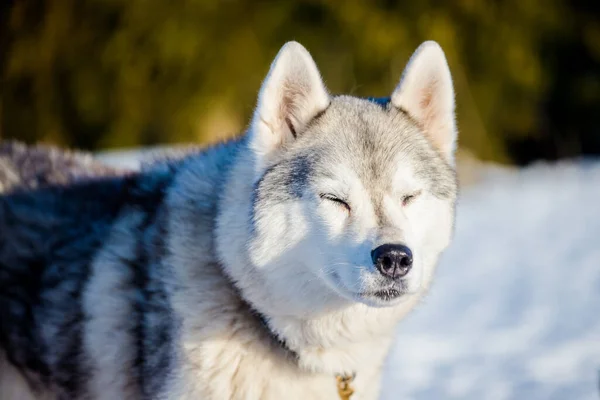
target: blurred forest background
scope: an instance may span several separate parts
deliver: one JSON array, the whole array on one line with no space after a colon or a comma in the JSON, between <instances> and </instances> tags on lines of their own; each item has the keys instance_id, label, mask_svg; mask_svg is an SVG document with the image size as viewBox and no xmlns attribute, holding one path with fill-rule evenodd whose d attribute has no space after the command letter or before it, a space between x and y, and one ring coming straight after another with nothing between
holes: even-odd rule
<instances>
[{"instance_id":1,"label":"blurred forest background","mask_svg":"<svg viewBox=\"0 0 600 400\"><path fill-rule=\"evenodd\" d=\"M0 2L0 137L30 142L41 141L91 150L179 142L209 143L243 132L251 114L259 87L273 57L284 42L293 39L305 45L313 55L331 92L366 96L388 96L398 81L405 63L421 41L431 39L438 41L446 52L456 85L461 148L484 160L521 164L537 160L600 154L600 1L559 0L362 1L323 1L181 0L173 1L105 0L5 0Z\"/></svg>"}]
</instances>

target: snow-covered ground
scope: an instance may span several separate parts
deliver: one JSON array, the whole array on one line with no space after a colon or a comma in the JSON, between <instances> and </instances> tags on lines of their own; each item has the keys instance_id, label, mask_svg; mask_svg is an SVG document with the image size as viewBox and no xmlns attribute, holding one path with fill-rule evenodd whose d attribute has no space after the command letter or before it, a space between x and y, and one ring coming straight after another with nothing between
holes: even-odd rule
<instances>
[{"instance_id":1,"label":"snow-covered ground","mask_svg":"<svg viewBox=\"0 0 600 400\"><path fill-rule=\"evenodd\" d=\"M396 346L389 358L383 383L384 399L600 399L600 162L537 165L520 171L492 170L479 183L463 191L458 209L455 239L451 247L443 256L433 288L421 306L399 326Z\"/></svg>"},{"instance_id":2,"label":"snow-covered ground","mask_svg":"<svg viewBox=\"0 0 600 400\"><path fill-rule=\"evenodd\" d=\"M386 364L383 386L383 400L412 399L512 399L543 400L600 399L600 162L575 162L554 164L541 164L521 170L487 168L478 183L463 190L459 203L455 238L451 247L443 256L433 288L422 304L399 326L397 342ZM113 154L103 160L125 166L136 166L134 159Z\"/></svg>"}]
</instances>

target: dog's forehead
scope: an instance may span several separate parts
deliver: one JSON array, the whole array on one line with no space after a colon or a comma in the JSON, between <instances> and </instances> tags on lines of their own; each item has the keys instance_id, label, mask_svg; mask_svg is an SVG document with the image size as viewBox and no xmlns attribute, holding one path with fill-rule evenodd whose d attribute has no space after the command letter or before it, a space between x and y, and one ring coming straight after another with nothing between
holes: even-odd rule
<instances>
[{"instance_id":1,"label":"dog's forehead","mask_svg":"<svg viewBox=\"0 0 600 400\"><path fill-rule=\"evenodd\" d=\"M431 146L417 124L404 111L394 108L386 98L377 98L363 99L347 96L339 96L333 98L328 110L315 121L305 145L313 149L319 149L312 164L317 170L329 175L339 175L340 171L348 170L359 178L367 188L377 191L387 191L397 177L409 177L415 180L420 180L444 197L453 193L454 174L451 169Z\"/></svg>"},{"instance_id":2,"label":"dog's forehead","mask_svg":"<svg viewBox=\"0 0 600 400\"><path fill-rule=\"evenodd\" d=\"M420 137L417 126L405 113L393 108L385 98L379 99L363 99L341 96L333 99L331 105L315 126L315 131L312 136L317 143L317 147L323 149L320 159L323 164L334 163L344 165L352 170L363 179L376 180L390 175L400 160L413 160L419 150L426 151L428 146ZM401 165L410 165L403 161Z\"/></svg>"}]
</instances>

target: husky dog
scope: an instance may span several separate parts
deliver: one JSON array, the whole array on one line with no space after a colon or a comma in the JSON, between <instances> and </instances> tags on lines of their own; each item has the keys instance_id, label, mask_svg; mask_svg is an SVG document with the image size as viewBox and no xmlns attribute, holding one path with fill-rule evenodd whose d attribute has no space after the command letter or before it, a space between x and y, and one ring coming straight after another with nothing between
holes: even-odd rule
<instances>
[{"instance_id":1,"label":"husky dog","mask_svg":"<svg viewBox=\"0 0 600 400\"><path fill-rule=\"evenodd\" d=\"M19 188L0 198L0 398L87 399L377 399L379 391L381 370L398 322L415 306L430 284L438 258L451 240L457 189L454 164L456 136L453 85L444 53L435 42L426 42L415 52L394 92L386 99L364 99L329 94L309 53L299 44L291 41L280 50L261 88L255 113L246 135L175 161L158 163L141 172L117 177L102 177L36 189Z\"/></svg>"}]
</instances>

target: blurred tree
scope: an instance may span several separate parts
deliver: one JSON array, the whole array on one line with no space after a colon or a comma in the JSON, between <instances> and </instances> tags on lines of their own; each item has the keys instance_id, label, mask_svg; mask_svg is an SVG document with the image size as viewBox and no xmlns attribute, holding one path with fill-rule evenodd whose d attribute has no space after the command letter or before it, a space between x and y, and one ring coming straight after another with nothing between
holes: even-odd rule
<instances>
[{"instance_id":1,"label":"blurred tree","mask_svg":"<svg viewBox=\"0 0 600 400\"><path fill-rule=\"evenodd\" d=\"M366 96L389 95L413 49L423 40L436 39L446 51L455 79L462 146L486 160L528 162L534 157L570 156L592 151L600 154L600 137L593 113L600 107L600 27L596 5L591 10L583 3L564 0L491 2L483 0L400 2L379 0L369 2L353 0L267 2L246 0L181 0L169 2L152 2L137 0L22 0L3 3L0 9L0 60L1 64L0 135L32 142L41 140L87 149L187 141L209 142L241 132L250 117L259 85L279 47L287 40L298 40L312 52L331 91Z\"/></svg>"}]
</instances>

